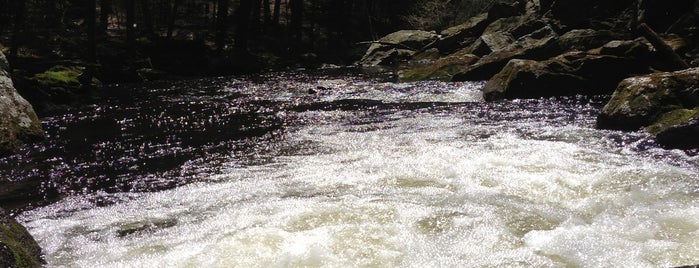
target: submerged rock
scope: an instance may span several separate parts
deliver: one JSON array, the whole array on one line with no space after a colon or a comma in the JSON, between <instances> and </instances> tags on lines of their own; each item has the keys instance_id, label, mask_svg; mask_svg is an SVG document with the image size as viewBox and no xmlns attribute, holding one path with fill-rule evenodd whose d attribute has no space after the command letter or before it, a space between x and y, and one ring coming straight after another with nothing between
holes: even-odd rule
<instances>
[{"instance_id":1,"label":"submerged rock","mask_svg":"<svg viewBox=\"0 0 699 268\"><path fill-rule=\"evenodd\" d=\"M42 258L41 248L34 239L23 226L16 221L0 207L0 267L41 267L44 262Z\"/></svg>"},{"instance_id":2,"label":"submerged rock","mask_svg":"<svg viewBox=\"0 0 699 268\"><path fill-rule=\"evenodd\" d=\"M0 51L0 156L6 155L15 152L20 144L24 142L30 142L42 139L44 138L44 133L42 129L38 118L31 105L17 92L7 71L9 67L9 65L4 55Z\"/></svg>"}]
</instances>

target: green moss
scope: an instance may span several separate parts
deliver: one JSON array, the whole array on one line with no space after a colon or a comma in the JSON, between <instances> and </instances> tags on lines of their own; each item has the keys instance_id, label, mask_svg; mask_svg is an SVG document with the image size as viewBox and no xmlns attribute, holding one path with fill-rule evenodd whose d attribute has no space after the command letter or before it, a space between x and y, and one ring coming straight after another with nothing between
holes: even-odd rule
<instances>
[{"instance_id":1,"label":"green moss","mask_svg":"<svg viewBox=\"0 0 699 268\"><path fill-rule=\"evenodd\" d=\"M662 114L656 122L645 129L652 134L657 134L671 127L679 125L688 121L692 118L699 113L699 107L692 109L678 109Z\"/></svg>"},{"instance_id":2,"label":"green moss","mask_svg":"<svg viewBox=\"0 0 699 268\"><path fill-rule=\"evenodd\" d=\"M58 65L60 66L55 66L45 72L34 75L34 78L39 85L50 87L58 87L77 88L81 86L81 83L79 82L79 78L83 71L84 70L80 67L73 66L69 67Z\"/></svg>"},{"instance_id":3,"label":"green moss","mask_svg":"<svg viewBox=\"0 0 699 268\"><path fill-rule=\"evenodd\" d=\"M14 258L14 260L4 260L0 261L6 263L14 263L14 267L41 267L41 261L34 256L22 241L22 234L25 230L21 230L19 225L13 225L11 224L8 226L0 224L0 244L5 244Z\"/></svg>"}]
</instances>

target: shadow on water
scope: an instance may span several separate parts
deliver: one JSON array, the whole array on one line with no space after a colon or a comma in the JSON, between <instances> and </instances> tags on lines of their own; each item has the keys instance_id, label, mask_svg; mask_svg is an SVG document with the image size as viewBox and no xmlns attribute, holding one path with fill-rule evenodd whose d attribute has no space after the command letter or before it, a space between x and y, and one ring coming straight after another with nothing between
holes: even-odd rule
<instances>
[{"instance_id":1,"label":"shadow on water","mask_svg":"<svg viewBox=\"0 0 699 268\"><path fill-rule=\"evenodd\" d=\"M49 137L45 142L24 148L20 153L0 160L0 176L3 186L0 192L0 205L8 209L17 211L47 204L64 196L77 194L150 191L162 190L197 181L216 171L216 165L211 164L235 152L250 151L274 139L276 134L282 127L282 121L274 115L273 109L260 109L274 103L244 100L247 96L235 93L222 93L224 79L200 80L150 83L141 86L137 85L111 86L107 89L113 93L106 103L71 113L43 119L43 126Z\"/></svg>"}]
</instances>

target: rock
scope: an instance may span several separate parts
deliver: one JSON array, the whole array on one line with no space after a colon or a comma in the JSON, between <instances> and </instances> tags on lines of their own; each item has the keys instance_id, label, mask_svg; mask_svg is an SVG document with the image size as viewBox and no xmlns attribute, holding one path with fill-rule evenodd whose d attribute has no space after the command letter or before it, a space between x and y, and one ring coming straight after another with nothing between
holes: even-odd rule
<instances>
[{"instance_id":1,"label":"rock","mask_svg":"<svg viewBox=\"0 0 699 268\"><path fill-rule=\"evenodd\" d=\"M569 50L574 50L583 51L599 47L613 40L617 40L624 37L622 35L606 30L582 29L574 29L563 34L559 39L559 45L564 51Z\"/></svg>"},{"instance_id":2,"label":"rock","mask_svg":"<svg viewBox=\"0 0 699 268\"><path fill-rule=\"evenodd\" d=\"M443 53L447 54L458 50L466 44L469 44L475 40L477 36L481 35L483 31L491 21L489 21L487 13L478 15L459 25L451 27L441 32L442 37L427 46L426 48L436 48Z\"/></svg>"},{"instance_id":3,"label":"rock","mask_svg":"<svg viewBox=\"0 0 699 268\"><path fill-rule=\"evenodd\" d=\"M497 74L490 79L483 88L484 98L488 101L503 99L530 98L554 96L572 95L579 91L577 87L585 83L584 78L570 74L567 66L550 64L533 60L513 59ZM560 70L555 69L560 66Z\"/></svg>"},{"instance_id":4,"label":"rock","mask_svg":"<svg viewBox=\"0 0 699 268\"><path fill-rule=\"evenodd\" d=\"M596 55L579 52L570 52L544 61L524 60L513 59L497 74L490 79L484 88L484 98L489 101L501 99L530 98L535 98L555 96L610 94L617 83L630 74L639 72L643 68L632 59L608 55Z\"/></svg>"},{"instance_id":5,"label":"rock","mask_svg":"<svg viewBox=\"0 0 699 268\"><path fill-rule=\"evenodd\" d=\"M358 64L364 66L387 65L392 65L401 60L405 60L416 53L416 51L421 50L427 45L439 38L435 33L417 30L402 30L390 34L383 37L371 45Z\"/></svg>"},{"instance_id":6,"label":"rock","mask_svg":"<svg viewBox=\"0 0 699 268\"><path fill-rule=\"evenodd\" d=\"M466 52L479 56L483 56L492 53L492 52L501 50L511 44L515 41L513 37L510 34L501 32L494 32L492 33L484 34L469 46L466 48Z\"/></svg>"},{"instance_id":7,"label":"rock","mask_svg":"<svg viewBox=\"0 0 699 268\"><path fill-rule=\"evenodd\" d=\"M522 15L525 10L525 5L519 1L515 3L509 3L499 2L495 4L485 13L473 17L464 23L449 28L440 32L443 37L428 46L427 48L437 48L442 52L446 54L459 50L465 46L467 46L476 40L478 36L482 35L487 26L499 19Z\"/></svg>"},{"instance_id":8,"label":"rock","mask_svg":"<svg viewBox=\"0 0 699 268\"><path fill-rule=\"evenodd\" d=\"M473 36L480 35L483 31L488 25L491 21L488 20L488 13L483 13L473 17L463 23L446 29L440 32L441 35L449 37L452 36L460 36L458 37Z\"/></svg>"},{"instance_id":9,"label":"rock","mask_svg":"<svg viewBox=\"0 0 699 268\"><path fill-rule=\"evenodd\" d=\"M656 135L657 142L662 146L669 148L677 148L684 149L699 148L699 108L692 109L678 109L661 115L657 121L652 125L645 129L652 134Z\"/></svg>"},{"instance_id":10,"label":"rock","mask_svg":"<svg viewBox=\"0 0 699 268\"><path fill-rule=\"evenodd\" d=\"M478 56L468 53L464 50L462 50L457 52L422 65L415 65L404 69L398 72L399 78L402 81L413 81L429 79L448 80L450 79L452 75L463 70L467 66L475 62L479 59Z\"/></svg>"},{"instance_id":11,"label":"rock","mask_svg":"<svg viewBox=\"0 0 699 268\"><path fill-rule=\"evenodd\" d=\"M484 80L488 79L497 73L512 59L544 59L558 54L559 50L556 43L558 36L551 27L547 26L531 34L523 36L513 43L502 49L494 52L483 57L473 65L468 67L463 71L456 74L452 77L452 81L469 81Z\"/></svg>"},{"instance_id":12,"label":"rock","mask_svg":"<svg viewBox=\"0 0 699 268\"><path fill-rule=\"evenodd\" d=\"M628 78L620 82L610 100L604 107L597 119L597 127L603 129L634 130L657 123L663 114L680 109L695 109L699 104L699 68L694 68L673 72L666 72Z\"/></svg>"},{"instance_id":13,"label":"rock","mask_svg":"<svg viewBox=\"0 0 699 268\"><path fill-rule=\"evenodd\" d=\"M45 137L38 118L31 105L17 92L7 71L9 67L9 65L4 55L0 51L0 156L2 156L16 152L20 143L37 141Z\"/></svg>"},{"instance_id":14,"label":"rock","mask_svg":"<svg viewBox=\"0 0 699 268\"><path fill-rule=\"evenodd\" d=\"M599 54L605 55L609 55L641 59L647 59L650 55L651 51L649 46L639 40L614 40L605 44L598 49Z\"/></svg>"},{"instance_id":15,"label":"rock","mask_svg":"<svg viewBox=\"0 0 699 268\"><path fill-rule=\"evenodd\" d=\"M488 11L488 20L493 21L502 18L511 17L520 15L524 14L525 10L525 3L521 1L515 1L510 3L506 2L497 2L491 6L491 7Z\"/></svg>"},{"instance_id":16,"label":"rock","mask_svg":"<svg viewBox=\"0 0 699 268\"><path fill-rule=\"evenodd\" d=\"M0 207L0 267L41 267L44 262L41 255L41 249L34 239L21 224L16 221Z\"/></svg>"},{"instance_id":17,"label":"rock","mask_svg":"<svg viewBox=\"0 0 699 268\"><path fill-rule=\"evenodd\" d=\"M92 102L96 97L97 93L96 89L101 86L100 81L95 78L90 78L88 83L83 84L81 81L86 68L76 63L71 65L56 65L47 70L34 74L30 74L19 70L14 73L15 83L17 90L33 104L36 111L42 115L50 114L62 111L74 107L87 104L84 101Z\"/></svg>"},{"instance_id":18,"label":"rock","mask_svg":"<svg viewBox=\"0 0 699 268\"><path fill-rule=\"evenodd\" d=\"M527 14L529 15L524 15L511 17L501 18L495 21L488 25L483 32L483 34L503 33L507 33L511 35L515 38L519 38L523 36L531 33L548 25L548 22L533 15Z\"/></svg>"}]
</instances>

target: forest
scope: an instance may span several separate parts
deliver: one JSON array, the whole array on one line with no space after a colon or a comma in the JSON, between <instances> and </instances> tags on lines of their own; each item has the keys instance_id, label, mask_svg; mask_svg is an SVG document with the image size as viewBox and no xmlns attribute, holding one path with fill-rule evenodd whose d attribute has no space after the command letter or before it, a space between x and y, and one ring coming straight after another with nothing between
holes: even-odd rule
<instances>
[{"instance_id":1,"label":"forest","mask_svg":"<svg viewBox=\"0 0 699 268\"><path fill-rule=\"evenodd\" d=\"M165 70L175 74L198 75L209 73L252 71L267 67L292 66L296 64L313 64L320 61L346 65L357 59L368 47L361 42L371 41L395 30L405 28L440 29L463 20L486 9L491 3L487 1L468 0L456 1L322 0L108 0L65 0L55 1L43 0L21 1L2 0L0 4L0 41L6 48L10 62L20 65L30 59L55 60L80 60L90 66L100 66L105 74L99 77L106 82L129 80L129 69L150 68L154 65L168 66L177 69Z\"/></svg>"}]
</instances>

